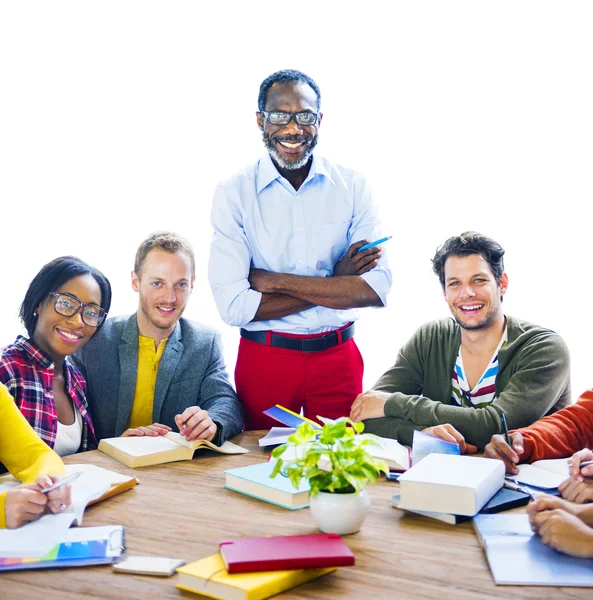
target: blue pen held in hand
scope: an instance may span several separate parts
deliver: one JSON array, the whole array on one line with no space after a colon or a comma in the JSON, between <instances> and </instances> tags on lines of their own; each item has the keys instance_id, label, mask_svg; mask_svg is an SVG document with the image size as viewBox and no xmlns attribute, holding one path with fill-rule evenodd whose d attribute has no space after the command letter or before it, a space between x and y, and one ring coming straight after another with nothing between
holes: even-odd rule
<instances>
[{"instance_id":1,"label":"blue pen held in hand","mask_svg":"<svg viewBox=\"0 0 593 600\"><path fill-rule=\"evenodd\" d=\"M385 237L370 243L362 246L358 249L357 253L368 249L383 243L387 241L392 238L392 236L388 236L386 237Z\"/></svg>"}]
</instances>

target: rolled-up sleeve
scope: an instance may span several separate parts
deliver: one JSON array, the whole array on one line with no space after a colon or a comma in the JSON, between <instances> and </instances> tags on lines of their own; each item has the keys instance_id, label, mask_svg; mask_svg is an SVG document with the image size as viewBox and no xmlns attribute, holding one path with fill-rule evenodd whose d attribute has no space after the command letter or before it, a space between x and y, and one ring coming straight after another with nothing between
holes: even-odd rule
<instances>
[{"instance_id":1,"label":"rolled-up sleeve","mask_svg":"<svg viewBox=\"0 0 593 600\"><path fill-rule=\"evenodd\" d=\"M251 289L248 279L252 257L252 251L243 227L243 218L240 207L238 190L220 183L215 192L211 215L211 220L214 231L212 240L208 271L209 281L217 308L222 319L231 326L243 326L251 321L255 315L261 301L261 293Z\"/></svg>"},{"instance_id":2,"label":"rolled-up sleeve","mask_svg":"<svg viewBox=\"0 0 593 600\"><path fill-rule=\"evenodd\" d=\"M352 243L365 239L372 242L383 237L377 208L373 202L371 189L369 184L363 176L356 174L353 188L354 198L354 213L352 223L349 230L349 237ZM387 299L392 283L392 275L389 267L385 245L382 245L382 256L377 266L361 276L379 297L383 305L387 305Z\"/></svg>"}]
</instances>

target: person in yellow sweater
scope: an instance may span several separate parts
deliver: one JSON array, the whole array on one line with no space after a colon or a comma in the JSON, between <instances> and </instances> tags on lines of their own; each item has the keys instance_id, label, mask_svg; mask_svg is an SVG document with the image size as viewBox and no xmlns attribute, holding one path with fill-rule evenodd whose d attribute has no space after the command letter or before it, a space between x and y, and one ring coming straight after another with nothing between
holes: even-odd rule
<instances>
[{"instance_id":1,"label":"person in yellow sweater","mask_svg":"<svg viewBox=\"0 0 593 600\"><path fill-rule=\"evenodd\" d=\"M45 512L63 512L70 504L70 486L64 486L46 494L39 491L50 486L61 478L64 473L64 466L59 456L38 437L18 408L5 386L0 383L0 460L15 478L22 480L24 484L0 493L0 528L15 528L38 518Z\"/></svg>"}]
</instances>

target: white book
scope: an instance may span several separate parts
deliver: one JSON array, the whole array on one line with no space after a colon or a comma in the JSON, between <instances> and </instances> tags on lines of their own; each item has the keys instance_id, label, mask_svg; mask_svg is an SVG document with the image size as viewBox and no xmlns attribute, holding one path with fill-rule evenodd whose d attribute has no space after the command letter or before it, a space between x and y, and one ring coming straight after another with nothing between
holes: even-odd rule
<instances>
[{"instance_id":1,"label":"white book","mask_svg":"<svg viewBox=\"0 0 593 600\"><path fill-rule=\"evenodd\" d=\"M505 474L504 462L479 457L438 454L430 454L399 477L400 489L400 501L399 508L415 511L425 511L437 513L448 513L459 515L474 516L503 485Z\"/></svg>"},{"instance_id":2,"label":"white book","mask_svg":"<svg viewBox=\"0 0 593 600\"><path fill-rule=\"evenodd\" d=\"M100 441L98 449L129 467L134 468L184 460L191 460L196 449L201 448L211 449L224 454L246 454L248 450L226 440L220 447L207 440L196 440L189 443L184 436L174 432L170 432L163 436L154 437L150 436L105 438Z\"/></svg>"},{"instance_id":3,"label":"white book","mask_svg":"<svg viewBox=\"0 0 593 600\"><path fill-rule=\"evenodd\" d=\"M556 489L560 483L569 477L569 472L568 459L565 458L561 459L553 459L537 461L531 464L522 464L518 466L520 472L516 475L507 475L508 478L531 487L538 488L543 490Z\"/></svg>"}]
</instances>

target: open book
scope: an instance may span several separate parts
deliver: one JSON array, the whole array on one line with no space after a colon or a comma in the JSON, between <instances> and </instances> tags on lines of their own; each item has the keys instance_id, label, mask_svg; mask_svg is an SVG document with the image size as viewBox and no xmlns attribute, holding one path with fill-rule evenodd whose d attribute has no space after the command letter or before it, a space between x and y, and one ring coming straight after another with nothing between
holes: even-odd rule
<instances>
[{"instance_id":1,"label":"open book","mask_svg":"<svg viewBox=\"0 0 593 600\"><path fill-rule=\"evenodd\" d=\"M135 478L119 474L119 473L89 464L69 464L64 466L67 475L80 471L82 475L71 484L71 506L65 514L70 514L74 523L78 525L82 523L84 511L86 507L134 487L138 483ZM5 491L22 483L10 475L0 476L0 492Z\"/></svg>"},{"instance_id":2,"label":"open book","mask_svg":"<svg viewBox=\"0 0 593 600\"><path fill-rule=\"evenodd\" d=\"M531 464L523 464L519 465L519 473L516 475L507 475L507 479L512 479L520 483L543 490L548 490L557 488L560 483L569 477L569 472L568 459L564 458L562 459L553 459L537 461Z\"/></svg>"},{"instance_id":3,"label":"open book","mask_svg":"<svg viewBox=\"0 0 593 600\"><path fill-rule=\"evenodd\" d=\"M196 449L201 448L210 449L225 454L246 454L248 450L228 441L224 442L220 447L209 441L203 440L187 441L184 436L174 432L170 432L164 436L152 437L148 436L105 438L100 441L98 449L129 467L135 468L184 460L191 460Z\"/></svg>"}]
</instances>

